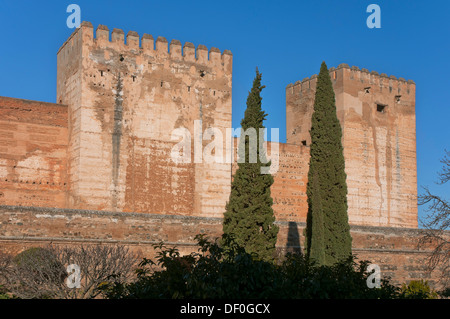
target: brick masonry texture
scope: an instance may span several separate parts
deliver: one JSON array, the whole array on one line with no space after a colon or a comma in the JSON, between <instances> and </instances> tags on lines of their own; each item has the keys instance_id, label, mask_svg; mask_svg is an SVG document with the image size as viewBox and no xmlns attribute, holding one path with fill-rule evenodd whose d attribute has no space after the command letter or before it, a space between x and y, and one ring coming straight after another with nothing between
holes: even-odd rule
<instances>
[{"instance_id":1,"label":"brick masonry texture","mask_svg":"<svg viewBox=\"0 0 450 319\"><path fill-rule=\"evenodd\" d=\"M16 205L52 207L65 207L66 197L67 171L67 128L68 124L67 113L67 106L49 103L40 102L0 97L0 203L6 203Z\"/></svg>"},{"instance_id":2,"label":"brick masonry texture","mask_svg":"<svg viewBox=\"0 0 450 319\"><path fill-rule=\"evenodd\" d=\"M144 257L154 257L154 245L164 241L169 248L175 246L184 254L197 250L194 236L201 233L212 239L219 237L222 233L222 219L214 217L203 217L151 214L85 210L10 206L0 206L0 241L3 252L17 253L29 247L44 246L50 243L57 245L120 244L129 246L131 250ZM425 260L430 251L430 247L418 247L418 239L421 233L418 229L354 225L350 228L353 241L353 252L359 260L368 260L381 266L381 275L391 277L394 284L400 284L407 280L422 279L429 280L430 284L435 285L438 278L438 272L427 273ZM280 228L277 245L277 249L282 253L296 251L303 248L304 242L303 230L306 223L277 221Z\"/></svg>"},{"instance_id":3,"label":"brick masonry texture","mask_svg":"<svg viewBox=\"0 0 450 319\"><path fill-rule=\"evenodd\" d=\"M150 256L154 253L152 245L161 241L178 246L183 253L194 251L194 236L200 232L216 238L222 231L222 217L229 195L232 176L236 169L237 139L226 138L226 130L231 128L232 102L232 55L230 51L171 40L128 32L99 25L96 29L88 22L83 22L57 52L57 104L0 97L0 250L18 253L27 247L51 243L64 245L116 243L127 244L140 254ZM337 112L342 127L348 189L349 219L352 229L354 251L358 256L382 264L384 273L393 275L398 282L427 277L422 260L427 252L418 250L415 118L415 82L342 64L329 69L335 91ZM310 143L309 132L317 75L286 86L287 143L267 142L267 153L279 160L272 168L274 183L271 189L275 216L280 228L277 246L281 252L299 249L302 245L307 210L306 191ZM225 138L217 144L234 149L233 157L220 163L197 162L177 163L171 160L171 152L180 139L171 135L175 128L186 127L191 135L191 159L195 148L194 138L198 136L194 122L200 123L200 132L217 127ZM211 141L203 138L201 146L206 147Z\"/></svg>"}]
</instances>

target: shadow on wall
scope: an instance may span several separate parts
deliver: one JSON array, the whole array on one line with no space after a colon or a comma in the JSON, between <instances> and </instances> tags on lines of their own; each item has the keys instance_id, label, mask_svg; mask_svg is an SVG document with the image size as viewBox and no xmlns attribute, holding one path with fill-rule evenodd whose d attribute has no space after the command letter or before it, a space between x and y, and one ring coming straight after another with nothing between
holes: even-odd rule
<instances>
[{"instance_id":1,"label":"shadow on wall","mask_svg":"<svg viewBox=\"0 0 450 319\"><path fill-rule=\"evenodd\" d=\"M300 240L300 235L298 229L297 223L292 221L288 223L288 232L286 246L286 253L302 253L301 249Z\"/></svg>"}]
</instances>

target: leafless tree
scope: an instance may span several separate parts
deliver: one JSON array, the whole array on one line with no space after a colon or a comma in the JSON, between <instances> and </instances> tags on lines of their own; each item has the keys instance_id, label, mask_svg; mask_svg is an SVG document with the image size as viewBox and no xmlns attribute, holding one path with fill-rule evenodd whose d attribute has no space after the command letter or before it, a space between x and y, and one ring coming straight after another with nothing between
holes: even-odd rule
<instances>
[{"instance_id":1,"label":"leafless tree","mask_svg":"<svg viewBox=\"0 0 450 319\"><path fill-rule=\"evenodd\" d=\"M444 287L448 287L450 283L450 236L449 232L450 228L450 203L445 199L440 196L433 194L427 187L423 187L424 191L418 198L418 204L427 206L426 210L430 213L421 221L424 228L422 237L420 241L421 246L432 245L433 249L428 259L428 267L430 271L439 269L441 273L440 280ZM443 185L450 181L450 152L447 151L441 162L444 165L438 175L437 185Z\"/></svg>"},{"instance_id":2,"label":"leafless tree","mask_svg":"<svg viewBox=\"0 0 450 319\"><path fill-rule=\"evenodd\" d=\"M130 252L127 247L119 245L91 245L75 247L59 247L51 244L47 247L35 248L32 253L22 254L14 257L10 256L1 256L0 261L0 283L16 296L20 298L30 299L34 298L77 299L85 299L96 298L100 293L97 288L104 282L128 282L133 278L138 259L137 255ZM78 275L68 273L68 265L75 265L79 269L79 287L73 287L69 281Z\"/></svg>"}]
</instances>

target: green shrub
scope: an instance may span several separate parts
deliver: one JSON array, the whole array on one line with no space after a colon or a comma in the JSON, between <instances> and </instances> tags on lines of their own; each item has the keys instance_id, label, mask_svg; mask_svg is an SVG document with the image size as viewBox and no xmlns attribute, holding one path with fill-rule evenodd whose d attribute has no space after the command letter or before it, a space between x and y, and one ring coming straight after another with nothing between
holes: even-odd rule
<instances>
[{"instance_id":1,"label":"green shrub","mask_svg":"<svg viewBox=\"0 0 450 319\"><path fill-rule=\"evenodd\" d=\"M137 270L137 280L130 284L105 283L100 288L106 298L116 299L129 298L136 299L145 298L158 299L156 298L173 299L189 298L198 299L245 299L256 298L260 299L269 298L285 299L292 298L298 299L309 298L397 298L401 297L396 287L390 285L388 281L383 280L380 288L368 288L367 279L370 274L367 271L368 261L363 261L356 263L354 257L331 266L316 266L300 254L291 254L278 263L263 261L245 252L244 248L237 246L230 238L225 252L216 242L210 242L202 236L197 236L200 252L180 257L178 250L174 248L168 248L161 244L157 246L158 252L155 261L148 259L144 259Z\"/></svg>"},{"instance_id":2,"label":"green shrub","mask_svg":"<svg viewBox=\"0 0 450 319\"><path fill-rule=\"evenodd\" d=\"M438 294L429 287L428 281L420 280L412 280L414 281L410 281L408 285L404 284L402 285L401 292L402 297L406 299L436 299L438 298Z\"/></svg>"}]
</instances>

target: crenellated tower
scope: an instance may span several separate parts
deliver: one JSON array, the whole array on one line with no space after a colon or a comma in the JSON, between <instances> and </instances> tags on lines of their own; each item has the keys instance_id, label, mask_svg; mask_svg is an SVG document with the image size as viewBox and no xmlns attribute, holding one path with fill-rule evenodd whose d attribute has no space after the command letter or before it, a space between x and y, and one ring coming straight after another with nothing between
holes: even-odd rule
<instances>
[{"instance_id":1,"label":"crenellated tower","mask_svg":"<svg viewBox=\"0 0 450 319\"><path fill-rule=\"evenodd\" d=\"M359 68L343 64L329 69L335 93L337 113L343 132L342 140L346 165L348 192L348 211L350 223L360 225L406 227L416 228L418 223L417 216L416 132L415 117L415 85L413 81ZM317 74L286 87L286 112L287 142L308 147L310 143L309 132L311 125Z\"/></svg>"},{"instance_id":2,"label":"crenellated tower","mask_svg":"<svg viewBox=\"0 0 450 319\"><path fill-rule=\"evenodd\" d=\"M163 37L154 38L147 33L140 37L134 30L125 34L121 29L113 29L111 33L106 26L99 25L95 32L91 23L83 22L58 51L57 102L69 106L68 187L68 207L89 209L221 217L230 190L231 166L225 163L174 163L170 157L171 150L179 140L173 140L172 133L175 128L186 127L194 135L194 121L202 121L202 131L209 127L224 129L231 126L232 53L227 50L222 52L216 48L207 49L204 45L195 46L188 42L183 45L177 40L168 41Z\"/></svg>"}]
</instances>

